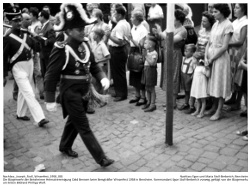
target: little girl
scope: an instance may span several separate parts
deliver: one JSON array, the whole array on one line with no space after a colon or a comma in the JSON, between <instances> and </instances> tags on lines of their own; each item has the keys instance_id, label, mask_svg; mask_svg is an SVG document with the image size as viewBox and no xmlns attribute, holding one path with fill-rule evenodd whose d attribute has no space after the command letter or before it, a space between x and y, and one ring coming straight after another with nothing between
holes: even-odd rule
<instances>
[{"instance_id":1,"label":"little girl","mask_svg":"<svg viewBox=\"0 0 250 188\"><path fill-rule=\"evenodd\" d=\"M208 97L207 90L208 82L208 78L210 75L210 70L208 66L204 66L204 61L202 60L200 60L197 65L194 72L193 80L191 90L191 96L197 99L197 102L198 104L195 112L190 115L197 116L198 118L202 118L204 116L204 112L206 107L206 98Z\"/></svg>"},{"instance_id":2,"label":"little girl","mask_svg":"<svg viewBox=\"0 0 250 188\"><path fill-rule=\"evenodd\" d=\"M148 36L145 41L144 45L145 51L144 49L145 56L145 60L144 69L142 73L142 84L146 85L145 86L146 93L147 97L147 104L142 107L142 108L144 111L145 112L151 112L155 110L156 110L155 99L156 101L156 96L155 87L157 84L157 63L158 55L156 51L155 50L156 41L155 37L151 36Z\"/></svg>"}]
</instances>

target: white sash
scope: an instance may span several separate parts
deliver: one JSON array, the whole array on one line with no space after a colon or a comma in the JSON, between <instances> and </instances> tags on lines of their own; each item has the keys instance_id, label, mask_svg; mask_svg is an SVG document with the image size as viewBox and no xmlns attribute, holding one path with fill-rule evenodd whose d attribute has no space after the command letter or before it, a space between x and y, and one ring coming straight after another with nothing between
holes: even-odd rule
<instances>
[{"instance_id":1,"label":"white sash","mask_svg":"<svg viewBox=\"0 0 250 188\"><path fill-rule=\"evenodd\" d=\"M24 38L22 39L15 35L11 33L9 36L14 39L20 43L21 43L21 46L20 47L14 56L10 59L10 63L14 62L20 55L22 52L24 48L24 47L28 49L29 51L30 49L30 48L26 42L27 36L26 32L24 35Z\"/></svg>"},{"instance_id":2,"label":"white sash","mask_svg":"<svg viewBox=\"0 0 250 188\"><path fill-rule=\"evenodd\" d=\"M86 50L86 54L84 59L80 59L74 51L69 45L65 45L66 61L62 69L63 70L65 69L68 63L69 59L69 54L70 54L74 57L76 61L80 61L79 62L84 64L88 62L89 62L90 54L90 52L88 46L83 42L82 44L85 50Z\"/></svg>"}]
</instances>

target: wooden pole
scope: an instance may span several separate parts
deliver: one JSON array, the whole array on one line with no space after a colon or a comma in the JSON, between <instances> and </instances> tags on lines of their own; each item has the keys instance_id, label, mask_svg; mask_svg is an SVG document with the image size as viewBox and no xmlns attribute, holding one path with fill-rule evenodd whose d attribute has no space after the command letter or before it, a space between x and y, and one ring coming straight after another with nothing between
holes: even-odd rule
<instances>
[{"instance_id":1,"label":"wooden pole","mask_svg":"<svg viewBox=\"0 0 250 188\"><path fill-rule=\"evenodd\" d=\"M166 86L166 122L165 120L166 128L166 137L165 144L166 142L169 146L173 145L173 65L172 67L173 61L173 50L174 22L174 4L168 2L167 7L167 30L165 44L165 50L166 48L164 63L164 74L165 74L164 78L166 82L164 83L168 84Z\"/></svg>"}]
</instances>

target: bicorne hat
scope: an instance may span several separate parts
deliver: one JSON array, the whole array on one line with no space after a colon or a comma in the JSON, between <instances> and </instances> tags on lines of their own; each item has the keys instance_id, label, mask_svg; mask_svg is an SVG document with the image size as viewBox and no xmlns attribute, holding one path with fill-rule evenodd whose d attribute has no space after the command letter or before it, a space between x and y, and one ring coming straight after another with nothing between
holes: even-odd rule
<instances>
[{"instance_id":1,"label":"bicorne hat","mask_svg":"<svg viewBox=\"0 0 250 188\"><path fill-rule=\"evenodd\" d=\"M4 10L4 13L7 18L9 21L13 21L17 19L20 19L21 14L21 10L18 8L20 7L18 7L13 4L12 3L9 7Z\"/></svg>"},{"instance_id":2,"label":"bicorne hat","mask_svg":"<svg viewBox=\"0 0 250 188\"><path fill-rule=\"evenodd\" d=\"M90 19L88 17L85 11L80 3L63 3L60 8L60 14L59 12L60 19L60 23L58 26L54 26L54 30L57 31L62 31L68 29L84 27L87 25L94 23L96 20L96 18Z\"/></svg>"}]
</instances>

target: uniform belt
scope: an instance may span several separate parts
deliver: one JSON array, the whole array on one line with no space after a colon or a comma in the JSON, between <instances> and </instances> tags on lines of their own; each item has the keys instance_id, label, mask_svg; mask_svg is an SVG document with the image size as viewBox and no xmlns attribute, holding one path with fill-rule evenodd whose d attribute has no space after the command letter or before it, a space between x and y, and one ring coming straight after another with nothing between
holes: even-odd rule
<instances>
[{"instance_id":1,"label":"uniform belt","mask_svg":"<svg viewBox=\"0 0 250 188\"><path fill-rule=\"evenodd\" d=\"M89 79L89 75L76 76L74 75L61 75L61 78L68 79L82 80L88 80Z\"/></svg>"}]
</instances>

